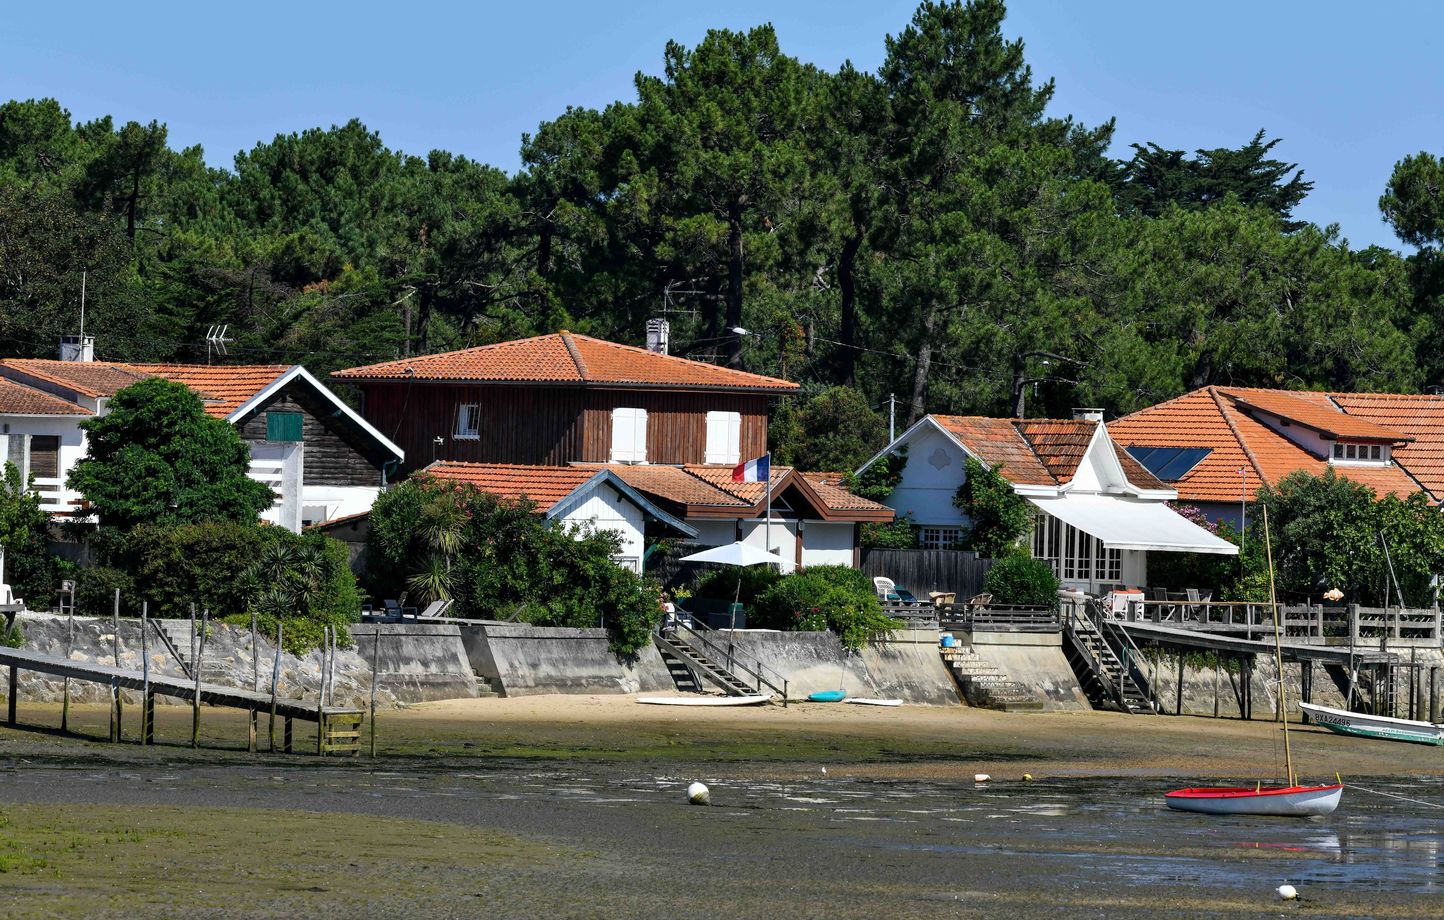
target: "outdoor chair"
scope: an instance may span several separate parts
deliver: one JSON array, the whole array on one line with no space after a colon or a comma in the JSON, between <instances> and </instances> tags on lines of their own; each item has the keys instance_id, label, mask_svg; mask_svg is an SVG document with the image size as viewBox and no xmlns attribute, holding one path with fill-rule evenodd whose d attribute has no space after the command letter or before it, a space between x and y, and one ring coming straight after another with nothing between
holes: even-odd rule
<instances>
[{"instance_id":1,"label":"outdoor chair","mask_svg":"<svg viewBox=\"0 0 1444 920\"><path fill-rule=\"evenodd\" d=\"M981 593L970 598L967 603L967 607L971 608L982 607L987 607L992 604L993 596L989 593Z\"/></svg>"},{"instance_id":2,"label":"outdoor chair","mask_svg":"<svg viewBox=\"0 0 1444 920\"><path fill-rule=\"evenodd\" d=\"M447 610L454 604L452 599L434 601L416 615L418 619L428 618L439 618L444 616Z\"/></svg>"},{"instance_id":3,"label":"outdoor chair","mask_svg":"<svg viewBox=\"0 0 1444 920\"><path fill-rule=\"evenodd\" d=\"M895 590L896 586L894 581L888 578L879 576L873 578L874 586L880 600L886 602L891 599L896 600L897 596Z\"/></svg>"},{"instance_id":4,"label":"outdoor chair","mask_svg":"<svg viewBox=\"0 0 1444 920\"><path fill-rule=\"evenodd\" d=\"M1171 620L1178 608L1173 604L1154 604L1153 609L1156 619L1163 620ZM1168 602L1173 599L1167 589L1155 587L1151 589L1152 600L1158 602Z\"/></svg>"}]
</instances>

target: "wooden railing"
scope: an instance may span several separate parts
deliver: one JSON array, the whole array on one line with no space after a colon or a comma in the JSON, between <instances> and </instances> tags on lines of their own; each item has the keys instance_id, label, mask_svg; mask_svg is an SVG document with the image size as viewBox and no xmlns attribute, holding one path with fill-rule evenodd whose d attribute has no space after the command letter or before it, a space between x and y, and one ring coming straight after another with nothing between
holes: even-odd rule
<instances>
[{"instance_id":1,"label":"wooden railing","mask_svg":"<svg viewBox=\"0 0 1444 920\"><path fill-rule=\"evenodd\" d=\"M953 605L940 605L938 609L939 626L943 629L954 629L963 631L1006 632L1057 632L1062 630L1062 617L1057 609L1048 607L991 604L986 606Z\"/></svg>"},{"instance_id":2,"label":"wooden railing","mask_svg":"<svg viewBox=\"0 0 1444 920\"><path fill-rule=\"evenodd\" d=\"M931 604L909 604L892 602L882 604L882 609L885 616L901 621L907 629L928 629L939 628L939 611L937 607Z\"/></svg>"},{"instance_id":3,"label":"wooden railing","mask_svg":"<svg viewBox=\"0 0 1444 920\"><path fill-rule=\"evenodd\" d=\"M1330 607L1307 605L1292 606L1276 605L1282 618L1279 624L1286 637L1324 642L1331 640L1356 642L1371 639L1416 640L1439 640L1441 636L1441 611L1436 608L1378 608L1353 605ZM1109 613L1110 619L1173 625L1188 629L1243 632L1251 638L1257 633L1273 630L1275 606L1266 602L1145 600L1130 601L1124 613Z\"/></svg>"}]
</instances>

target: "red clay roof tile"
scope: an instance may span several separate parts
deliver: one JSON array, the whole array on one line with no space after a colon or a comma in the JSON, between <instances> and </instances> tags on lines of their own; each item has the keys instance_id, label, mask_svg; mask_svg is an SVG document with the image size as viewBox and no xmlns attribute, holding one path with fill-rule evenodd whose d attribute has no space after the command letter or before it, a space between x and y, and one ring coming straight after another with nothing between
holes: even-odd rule
<instances>
[{"instance_id":1,"label":"red clay roof tile","mask_svg":"<svg viewBox=\"0 0 1444 920\"><path fill-rule=\"evenodd\" d=\"M1397 442L1409 439L1404 433L1376 424L1369 420L1344 413L1322 393L1284 391L1260 389L1220 388L1220 392L1245 405L1310 428L1335 438L1358 439L1374 441Z\"/></svg>"},{"instance_id":2,"label":"red clay roof tile","mask_svg":"<svg viewBox=\"0 0 1444 920\"><path fill-rule=\"evenodd\" d=\"M32 387L6 380L0 380L0 414L17 415L90 416L90 412L69 401Z\"/></svg>"},{"instance_id":3,"label":"red clay roof tile","mask_svg":"<svg viewBox=\"0 0 1444 920\"><path fill-rule=\"evenodd\" d=\"M682 389L733 389L776 392L794 391L800 387L793 382L667 355L567 332L346 369L331 374L337 380L428 380L573 384L584 386L640 386Z\"/></svg>"},{"instance_id":4,"label":"red clay roof tile","mask_svg":"<svg viewBox=\"0 0 1444 920\"><path fill-rule=\"evenodd\" d=\"M161 377L185 384L198 394L206 404L206 412L214 417L225 418L291 368L285 365L214 365L146 364L107 362L77 362L37 359L7 359L0 363L26 376L60 386L91 398L107 397L132 384L150 377Z\"/></svg>"},{"instance_id":5,"label":"red clay roof tile","mask_svg":"<svg viewBox=\"0 0 1444 920\"><path fill-rule=\"evenodd\" d=\"M597 474L597 468L470 463L457 461L440 461L429 466L418 474L445 481L465 483L503 499L514 501L524 497L535 503L538 511L545 513Z\"/></svg>"}]
</instances>

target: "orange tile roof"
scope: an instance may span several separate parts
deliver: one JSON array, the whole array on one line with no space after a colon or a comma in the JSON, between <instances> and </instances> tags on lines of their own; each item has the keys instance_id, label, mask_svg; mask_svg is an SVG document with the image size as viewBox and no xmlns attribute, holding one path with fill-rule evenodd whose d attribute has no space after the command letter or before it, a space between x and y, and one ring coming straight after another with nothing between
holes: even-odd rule
<instances>
[{"instance_id":1,"label":"orange tile roof","mask_svg":"<svg viewBox=\"0 0 1444 920\"><path fill-rule=\"evenodd\" d=\"M213 417L226 418L289 370L289 365L225 365L125 364L124 368L148 376L160 377L184 384L201 396L206 405L206 412Z\"/></svg>"},{"instance_id":2,"label":"orange tile roof","mask_svg":"<svg viewBox=\"0 0 1444 920\"><path fill-rule=\"evenodd\" d=\"M680 505L699 505L743 509L752 505L679 467L644 465L611 465L606 467L630 485L638 490Z\"/></svg>"},{"instance_id":3,"label":"orange tile roof","mask_svg":"<svg viewBox=\"0 0 1444 920\"><path fill-rule=\"evenodd\" d=\"M545 513L598 473L596 468L471 463L456 461L440 461L427 467L419 474L446 481L465 483L503 499L514 501L524 497L535 503L537 510Z\"/></svg>"},{"instance_id":4,"label":"orange tile roof","mask_svg":"<svg viewBox=\"0 0 1444 920\"><path fill-rule=\"evenodd\" d=\"M564 331L554 334L334 371L332 377L341 380L416 380L547 383L586 386L640 386L679 389L725 389L780 392L799 390L798 383L657 353Z\"/></svg>"},{"instance_id":5,"label":"orange tile roof","mask_svg":"<svg viewBox=\"0 0 1444 920\"><path fill-rule=\"evenodd\" d=\"M808 481L819 497L832 509L843 511L875 511L880 512L890 510L887 506L851 493L844 484L845 480L842 473L834 472L811 472L799 474Z\"/></svg>"},{"instance_id":6,"label":"orange tile roof","mask_svg":"<svg viewBox=\"0 0 1444 920\"><path fill-rule=\"evenodd\" d=\"M1031 485L1056 485L1057 481L1026 440L1013 419L932 415L932 419L952 434L972 452L991 466L1002 467L1000 471L1011 483Z\"/></svg>"},{"instance_id":7,"label":"orange tile roof","mask_svg":"<svg viewBox=\"0 0 1444 920\"><path fill-rule=\"evenodd\" d=\"M91 398L108 397L130 385L150 377L161 377L185 384L198 394L206 404L207 414L224 419L289 369L287 365L214 365L146 364L111 362L78 362L38 359L6 359L0 363L26 376L60 386Z\"/></svg>"},{"instance_id":8,"label":"orange tile roof","mask_svg":"<svg viewBox=\"0 0 1444 920\"><path fill-rule=\"evenodd\" d=\"M1396 446L1392 452L1394 459L1436 497L1444 497L1444 396L1431 395L1356 394L1330 393L1333 402L1350 415L1365 419L1409 436L1413 440L1402 446Z\"/></svg>"},{"instance_id":9,"label":"orange tile roof","mask_svg":"<svg viewBox=\"0 0 1444 920\"><path fill-rule=\"evenodd\" d=\"M724 465L685 465L681 468L689 474L751 505L764 501L769 483L759 482L736 482L732 481L733 467ZM774 495L785 485L785 480L792 474L792 468L775 465L770 465L771 488Z\"/></svg>"},{"instance_id":10,"label":"orange tile roof","mask_svg":"<svg viewBox=\"0 0 1444 920\"><path fill-rule=\"evenodd\" d=\"M0 414L29 415L88 416L92 413L71 402L35 388L6 380L0 380Z\"/></svg>"},{"instance_id":11,"label":"orange tile roof","mask_svg":"<svg viewBox=\"0 0 1444 920\"><path fill-rule=\"evenodd\" d=\"M1220 392L1245 405L1310 428L1335 438L1360 439L1375 441L1398 442L1409 439L1404 433L1377 424L1364 418L1355 417L1343 412L1324 393L1296 392L1260 389L1220 388Z\"/></svg>"},{"instance_id":12,"label":"orange tile roof","mask_svg":"<svg viewBox=\"0 0 1444 920\"><path fill-rule=\"evenodd\" d=\"M1210 453L1174 485L1182 500L1234 502L1247 495L1251 498L1263 484L1273 485L1290 473L1300 470L1318 475L1330 466L1325 458L1316 456L1253 417L1228 394L1251 392L1235 388L1205 387L1116 420L1107 427L1116 443L1125 446L1210 448ZM1376 467L1340 465L1334 467L1339 475L1364 484L1379 494L1390 493L1406 497L1419 487L1397 464Z\"/></svg>"},{"instance_id":13,"label":"orange tile roof","mask_svg":"<svg viewBox=\"0 0 1444 920\"><path fill-rule=\"evenodd\" d=\"M5 359L1 364L39 380L58 385L81 395L93 398L113 395L118 390L144 379L145 375L127 369L122 365L97 362L78 362L42 359Z\"/></svg>"},{"instance_id":14,"label":"orange tile roof","mask_svg":"<svg viewBox=\"0 0 1444 920\"><path fill-rule=\"evenodd\" d=\"M1051 477L1061 484L1071 480L1082 460L1095 431L1095 423L1090 421L1072 420L1030 419L1017 421L1015 427L1028 443Z\"/></svg>"}]
</instances>

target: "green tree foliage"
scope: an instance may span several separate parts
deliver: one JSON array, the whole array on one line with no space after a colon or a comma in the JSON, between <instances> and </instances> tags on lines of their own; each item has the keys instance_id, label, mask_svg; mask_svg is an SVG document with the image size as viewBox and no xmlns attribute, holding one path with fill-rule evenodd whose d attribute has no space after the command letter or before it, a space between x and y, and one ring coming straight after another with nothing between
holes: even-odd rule
<instances>
[{"instance_id":1,"label":"green tree foliage","mask_svg":"<svg viewBox=\"0 0 1444 920\"><path fill-rule=\"evenodd\" d=\"M456 603L453 613L462 617L515 620L541 626L602 627L609 629L613 651L629 655L646 643L662 612L658 587L612 561L620 546L611 531L583 532L545 522L530 502L508 502L473 488L429 479L420 475L386 492L372 508L368 561L371 590L383 597L402 597L407 588L428 590L439 580ZM437 563L446 566L443 577L437 579ZM460 511L461 527L454 526L456 511Z\"/></svg>"},{"instance_id":2,"label":"green tree foliage","mask_svg":"<svg viewBox=\"0 0 1444 920\"><path fill-rule=\"evenodd\" d=\"M87 454L72 469L67 483L82 493L98 513L102 525L123 530L141 524L179 524L209 522L251 522L275 500L270 488L248 477L250 451L229 422L207 416L200 398L184 384L150 377L117 392L111 400L109 413L80 423L89 436Z\"/></svg>"},{"instance_id":3,"label":"green tree foliage","mask_svg":"<svg viewBox=\"0 0 1444 920\"><path fill-rule=\"evenodd\" d=\"M984 577L983 592L991 595L994 603L1006 605L1056 607L1058 603L1059 580L1049 565L1045 562L1024 554L1012 554L996 560Z\"/></svg>"},{"instance_id":4,"label":"green tree foliage","mask_svg":"<svg viewBox=\"0 0 1444 920\"><path fill-rule=\"evenodd\" d=\"M1175 206L1186 209L1200 209L1233 198L1244 207L1257 207L1276 215L1290 231L1303 225L1289 221L1293 210L1310 192L1314 183L1305 180L1299 166L1272 158L1269 154L1281 139L1266 140L1262 129L1246 144L1238 148L1199 149L1190 159L1183 150L1167 150L1154 143L1131 145L1135 155L1124 165L1118 197L1123 209L1155 218Z\"/></svg>"},{"instance_id":5,"label":"green tree foliage","mask_svg":"<svg viewBox=\"0 0 1444 920\"><path fill-rule=\"evenodd\" d=\"M880 457L865 469L858 473L850 473L844 477L844 482L848 489L855 494L874 501L884 502L901 481L903 471L908 461L908 448L904 445L896 450Z\"/></svg>"},{"instance_id":6,"label":"green tree foliage","mask_svg":"<svg viewBox=\"0 0 1444 920\"><path fill-rule=\"evenodd\" d=\"M1444 570L1444 520L1419 492L1404 500L1391 495L1378 499L1371 489L1338 475L1330 468L1321 477L1299 472L1260 492L1258 501L1268 509L1277 583L1283 601L1315 600L1333 587L1344 591L1346 602L1369 605L1398 604L1398 597L1388 574L1390 560L1407 605L1428 606L1435 596L1431 583L1435 574ZM1254 518L1248 539L1262 541L1262 521Z\"/></svg>"},{"instance_id":7,"label":"green tree foliage","mask_svg":"<svg viewBox=\"0 0 1444 920\"><path fill-rule=\"evenodd\" d=\"M919 549L919 540L918 527L910 516L906 515L889 523L868 522L861 524L859 538L860 545L865 548L892 549Z\"/></svg>"},{"instance_id":8,"label":"green tree foliage","mask_svg":"<svg viewBox=\"0 0 1444 920\"><path fill-rule=\"evenodd\" d=\"M983 557L997 559L1020 552L1020 540L1029 533L1035 519L1035 511L1028 501L1015 493L1010 482L999 473L997 468L988 467L971 456L965 459L965 478L954 498L954 504L968 519L962 538L962 545Z\"/></svg>"},{"instance_id":9,"label":"green tree foliage","mask_svg":"<svg viewBox=\"0 0 1444 920\"><path fill-rule=\"evenodd\" d=\"M1420 247L1444 245L1444 160L1426 151L1404 157L1395 166L1379 204L1385 218L1404 242Z\"/></svg>"},{"instance_id":10,"label":"green tree foliage","mask_svg":"<svg viewBox=\"0 0 1444 920\"><path fill-rule=\"evenodd\" d=\"M47 551L48 517L41 508L38 494L30 489L13 463L6 462L0 470L0 558L3 562L3 581L11 586L15 594L35 608L51 604L57 591L64 565Z\"/></svg>"},{"instance_id":11,"label":"green tree foliage","mask_svg":"<svg viewBox=\"0 0 1444 920\"><path fill-rule=\"evenodd\" d=\"M774 441L774 457L781 463L809 471L851 471L866 462L886 441L886 424L880 414L873 410L861 393L855 388L838 386L826 389L797 406L779 408L777 415L783 419L783 425L768 430ZM788 424L787 416L794 413L796 418L795 428Z\"/></svg>"},{"instance_id":12,"label":"green tree foliage","mask_svg":"<svg viewBox=\"0 0 1444 920\"><path fill-rule=\"evenodd\" d=\"M862 571L843 566L814 566L778 579L757 597L753 608L755 625L764 628L805 631L831 630L847 649L859 649L868 641L901 626L900 622L885 616L871 581Z\"/></svg>"}]
</instances>

